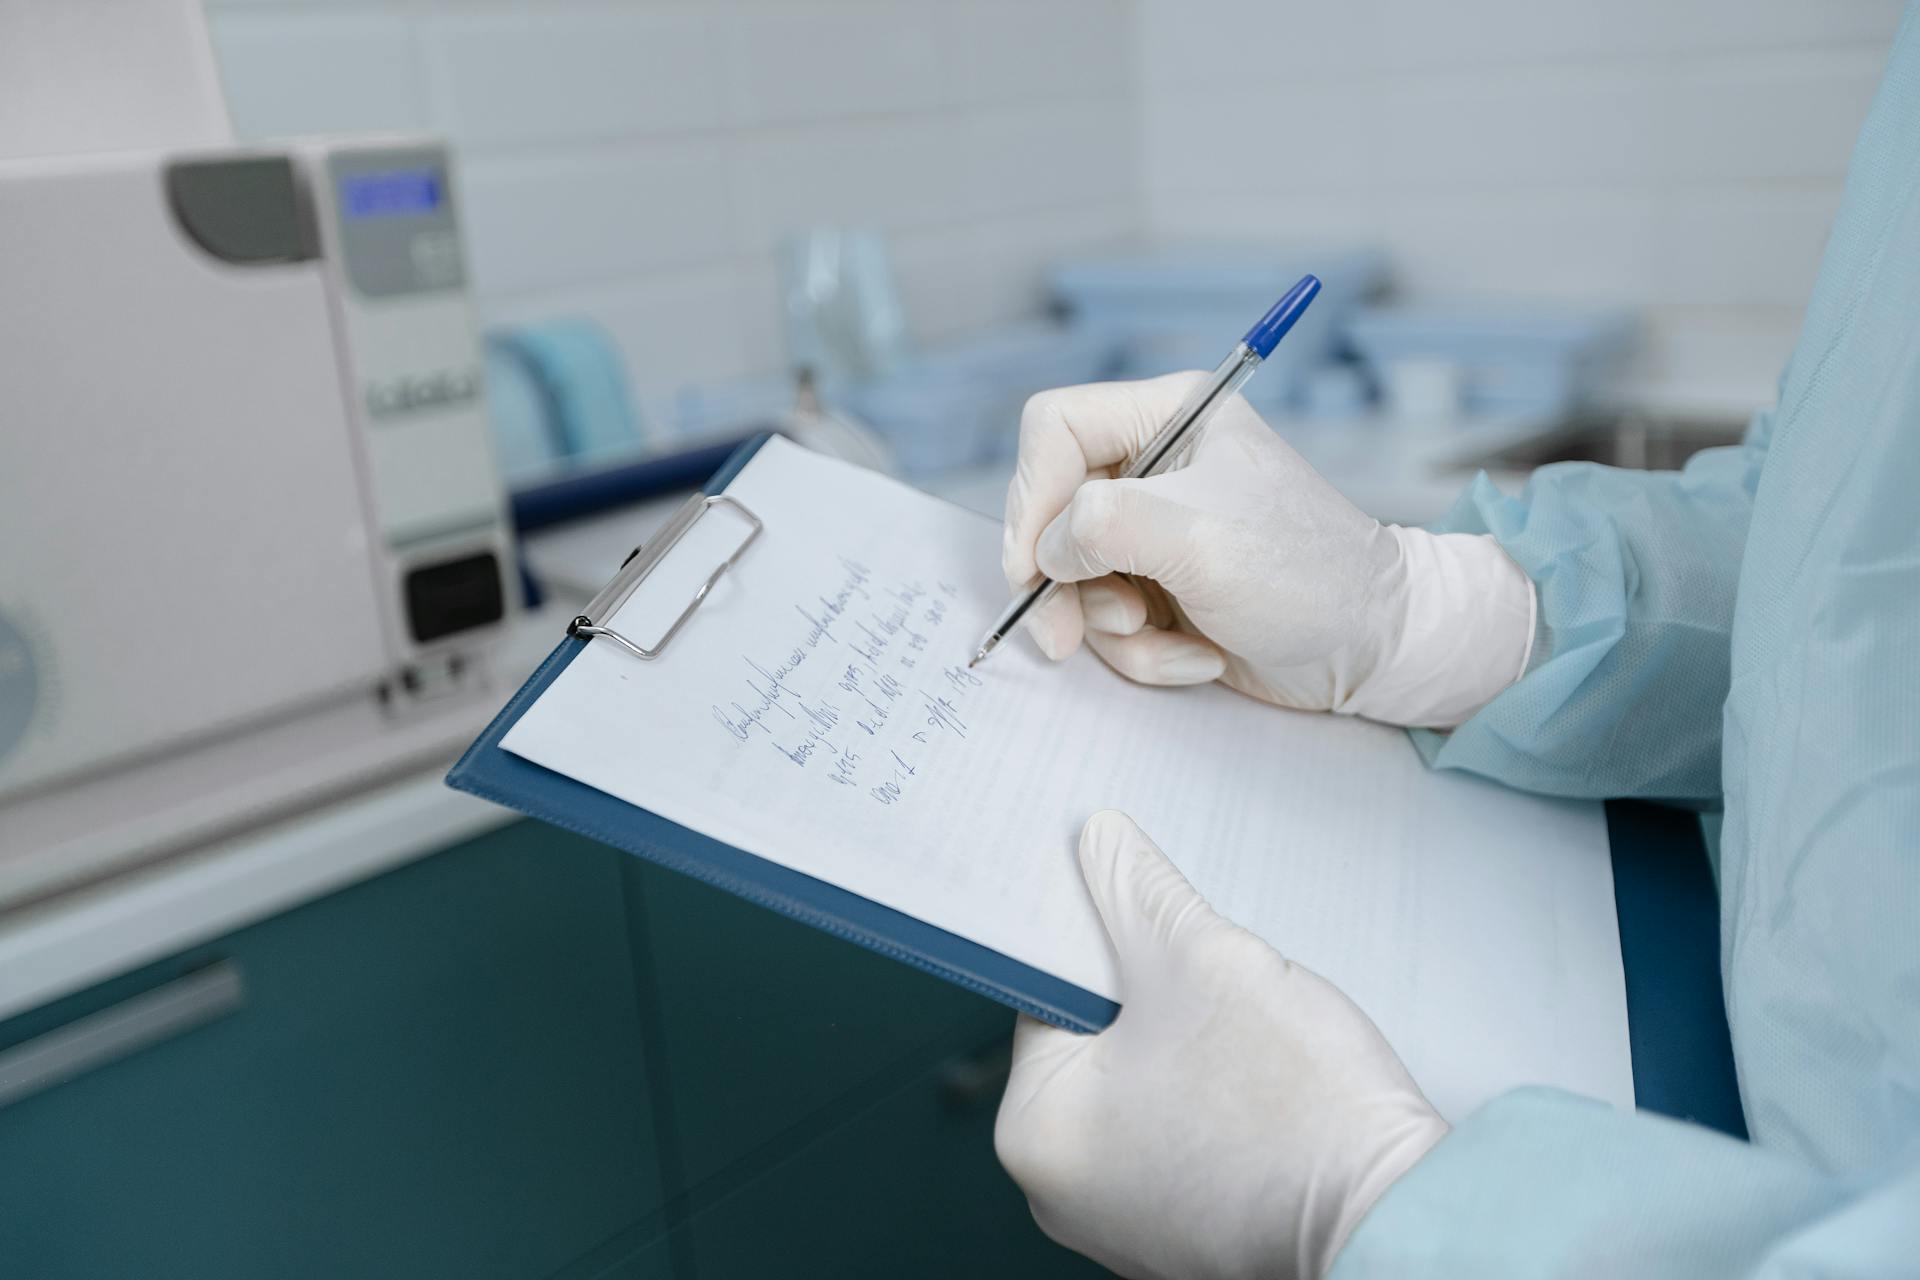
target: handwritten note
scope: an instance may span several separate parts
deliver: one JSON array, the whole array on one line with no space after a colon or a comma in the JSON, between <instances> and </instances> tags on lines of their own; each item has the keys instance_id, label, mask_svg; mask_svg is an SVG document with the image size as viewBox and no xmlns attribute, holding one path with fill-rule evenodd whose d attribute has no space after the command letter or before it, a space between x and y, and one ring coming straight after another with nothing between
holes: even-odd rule
<instances>
[{"instance_id":1,"label":"handwritten note","mask_svg":"<svg viewBox=\"0 0 1920 1280\"><path fill-rule=\"evenodd\" d=\"M1074 845L1085 816L1107 806L1131 812L1219 910L1340 984L1376 1019L1442 1111L1456 1116L1517 1082L1548 1082L1630 1106L1632 1091L1605 825L1596 806L1545 801L1426 769L1401 732L1356 721L1283 712L1219 688L1160 690L1128 684L1087 654L1052 665L1019 640L974 672L964 667L980 629L1004 601L995 525L891 481L773 440L727 490L761 517L766 529L656 662L641 663L609 644L590 644L506 736L508 750L735 846L881 902L1104 995L1123 1000L1109 944L1078 873ZM655 636L742 533L715 509L614 621L629 634Z\"/></svg>"},{"instance_id":2,"label":"handwritten note","mask_svg":"<svg viewBox=\"0 0 1920 1280\"><path fill-rule=\"evenodd\" d=\"M842 556L839 580L825 592L794 607L806 629L773 657L742 655L742 694L712 708L713 718L735 742L765 744L800 770L810 768L836 785L862 789L877 804L892 805L903 801L935 736L968 737L960 703L984 681L960 662L936 666L934 640L948 624L959 588L950 582L876 580L872 567Z\"/></svg>"}]
</instances>

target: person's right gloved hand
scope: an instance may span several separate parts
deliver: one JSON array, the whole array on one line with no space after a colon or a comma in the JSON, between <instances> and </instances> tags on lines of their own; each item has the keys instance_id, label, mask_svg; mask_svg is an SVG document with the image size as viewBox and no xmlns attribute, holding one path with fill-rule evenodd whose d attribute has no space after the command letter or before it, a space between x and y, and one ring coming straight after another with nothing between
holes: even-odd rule
<instances>
[{"instance_id":1,"label":"person's right gloved hand","mask_svg":"<svg viewBox=\"0 0 1920 1280\"><path fill-rule=\"evenodd\" d=\"M1018 464L1007 500L1002 566L1016 591L1042 574L1071 585L1031 617L1030 629L1043 653L1059 660L1083 640L1122 675L1147 684L1181 685L1220 679L1239 691L1287 707L1348 713L1401 725L1449 728L1462 722L1521 676L1531 647L1535 604L1532 583L1491 537L1385 526L1358 510L1321 477L1238 396L1218 411L1181 467L1143 480L1110 480L1166 424L1202 376L1196 372L1131 383L1094 384L1041 393L1028 402L1022 417Z\"/></svg>"}]
</instances>

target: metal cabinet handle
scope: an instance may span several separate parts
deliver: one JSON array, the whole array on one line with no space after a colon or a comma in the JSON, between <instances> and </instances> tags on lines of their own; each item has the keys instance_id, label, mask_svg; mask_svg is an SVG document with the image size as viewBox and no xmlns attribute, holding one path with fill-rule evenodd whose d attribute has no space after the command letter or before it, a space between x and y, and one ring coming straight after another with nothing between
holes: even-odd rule
<instances>
[{"instance_id":1,"label":"metal cabinet handle","mask_svg":"<svg viewBox=\"0 0 1920 1280\"><path fill-rule=\"evenodd\" d=\"M238 1010L245 1004L245 987L239 968L225 959L0 1052L0 1109Z\"/></svg>"}]
</instances>

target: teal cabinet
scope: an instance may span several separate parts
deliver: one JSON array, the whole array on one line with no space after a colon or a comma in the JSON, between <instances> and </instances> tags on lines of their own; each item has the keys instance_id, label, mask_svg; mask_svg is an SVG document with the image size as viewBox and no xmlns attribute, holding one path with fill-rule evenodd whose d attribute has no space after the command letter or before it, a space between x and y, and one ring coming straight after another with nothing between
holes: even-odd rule
<instances>
[{"instance_id":1,"label":"teal cabinet","mask_svg":"<svg viewBox=\"0 0 1920 1280\"><path fill-rule=\"evenodd\" d=\"M1025 1198L1000 1169L992 1153L992 1131L1000 1091L955 1087L1007 1048L1002 1038L940 1063L873 1098L866 1109L693 1215L692 1229L699 1280L754 1280L774 1276L914 1277L918 1280L974 1278L1071 1280L1110 1273L1047 1240L1033 1223Z\"/></svg>"},{"instance_id":2,"label":"teal cabinet","mask_svg":"<svg viewBox=\"0 0 1920 1280\"><path fill-rule=\"evenodd\" d=\"M677 1145L698 1280L779 1276L1066 1277L1107 1273L1048 1241L1033 1222L1024 1197L997 1164L991 1137L1010 1052L1013 1013L993 1001L694 881L636 861L631 872L638 880L667 1064L669 1107L664 1123Z\"/></svg>"},{"instance_id":3,"label":"teal cabinet","mask_svg":"<svg viewBox=\"0 0 1920 1280\"><path fill-rule=\"evenodd\" d=\"M687 1184L696 1186L797 1127L836 1100L885 1078L904 1061L922 1059L960 1030L1011 1031L1012 1011L939 979L680 875L634 860L631 868L643 887L644 925L661 1012L661 1034L671 1053L671 1112Z\"/></svg>"},{"instance_id":4,"label":"teal cabinet","mask_svg":"<svg viewBox=\"0 0 1920 1280\"><path fill-rule=\"evenodd\" d=\"M663 1202L636 1007L635 970L621 888L622 855L522 824L336 894L99 989L0 1025L1 1049L222 958L240 972L247 996L237 1012L0 1110L0 1270L10 1277L499 1277L546 1276Z\"/></svg>"},{"instance_id":5,"label":"teal cabinet","mask_svg":"<svg viewBox=\"0 0 1920 1280\"><path fill-rule=\"evenodd\" d=\"M649 1222L579 1257L570 1265L552 1276L550 1280L678 1280L689 1273L684 1260L691 1256L690 1234L684 1228L665 1235L659 1234L657 1220Z\"/></svg>"},{"instance_id":6,"label":"teal cabinet","mask_svg":"<svg viewBox=\"0 0 1920 1280\"><path fill-rule=\"evenodd\" d=\"M216 1017L0 1108L0 1272L7 1280L354 1277L685 1280L774 1275L1066 1276L1100 1272L1043 1238L991 1148L1013 1017L1005 1008L900 964L582 838L521 822L1 1024L0 1054L220 975L237 976L243 998Z\"/></svg>"}]
</instances>

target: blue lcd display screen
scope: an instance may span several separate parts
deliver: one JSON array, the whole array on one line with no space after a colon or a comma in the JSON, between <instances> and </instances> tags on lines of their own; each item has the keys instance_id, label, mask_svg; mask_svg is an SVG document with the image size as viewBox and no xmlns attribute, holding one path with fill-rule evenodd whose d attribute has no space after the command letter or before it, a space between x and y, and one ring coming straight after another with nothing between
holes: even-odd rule
<instances>
[{"instance_id":1,"label":"blue lcd display screen","mask_svg":"<svg viewBox=\"0 0 1920 1280\"><path fill-rule=\"evenodd\" d=\"M443 182L438 172L431 169L402 169L348 176L342 179L342 202L345 215L351 218L368 218L427 214L438 210L444 202Z\"/></svg>"}]
</instances>

